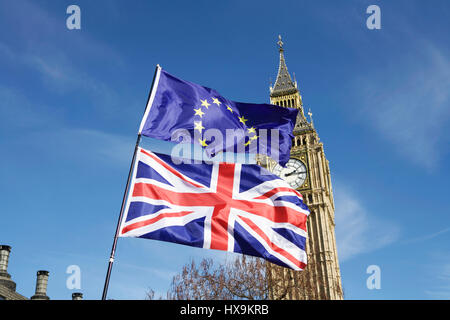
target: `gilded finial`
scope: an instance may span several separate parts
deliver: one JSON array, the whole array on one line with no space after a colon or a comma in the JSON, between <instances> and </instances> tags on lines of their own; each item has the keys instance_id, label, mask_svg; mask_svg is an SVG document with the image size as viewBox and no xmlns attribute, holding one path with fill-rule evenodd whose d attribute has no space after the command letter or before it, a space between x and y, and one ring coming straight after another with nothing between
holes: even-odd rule
<instances>
[{"instance_id":1,"label":"gilded finial","mask_svg":"<svg viewBox=\"0 0 450 320\"><path fill-rule=\"evenodd\" d=\"M281 35L278 36L279 40L277 43L279 46L279 50L282 51L283 51L283 47L282 47L284 43L282 41Z\"/></svg>"},{"instance_id":2,"label":"gilded finial","mask_svg":"<svg viewBox=\"0 0 450 320\"><path fill-rule=\"evenodd\" d=\"M312 126L314 126L313 121L313 117L312 119L313 113L312 114L311 110L309 107L308 114L310 118L310 122Z\"/></svg>"}]
</instances>

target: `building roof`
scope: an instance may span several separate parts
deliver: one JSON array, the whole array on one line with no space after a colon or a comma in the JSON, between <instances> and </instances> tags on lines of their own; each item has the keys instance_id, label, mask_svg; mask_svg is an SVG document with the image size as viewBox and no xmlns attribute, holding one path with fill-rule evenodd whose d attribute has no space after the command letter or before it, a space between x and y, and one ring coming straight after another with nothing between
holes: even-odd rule
<instances>
[{"instance_id":1,"label":"building roof","mask_svg":"<svg viewBox=\"0 0 450 320\"><path fill-rule=\"evenodd\" d=\"M7 300L29 300L26 297L6 287L7 286L0 285L0 299Z\"/></svg>"}]
</instances>

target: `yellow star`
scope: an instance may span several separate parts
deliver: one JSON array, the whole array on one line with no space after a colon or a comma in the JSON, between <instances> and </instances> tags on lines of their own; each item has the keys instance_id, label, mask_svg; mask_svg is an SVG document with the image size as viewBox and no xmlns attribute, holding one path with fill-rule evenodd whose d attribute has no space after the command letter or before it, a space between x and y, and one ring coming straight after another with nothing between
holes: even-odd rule
<instances>
[{"instance_id":1,"label":"yellow star","mask_svg":"<svg viewBox=\"0 0 450 320\"><path fill-rule=\"evenodd\" d=\"M255 140L260 136L255 135L251 137L250 136L250 140Z\"/></svg>"},{"instance_id":2,"label":"yellow star","mask_svg":"<svg viewBox=\"0 0 450 320\"><path fill-rule=\"evenodd\" d=\"M198 130L201 133L203 129L206 129L202 126L202 122L200 121L196 122L198 121L194 121L195 128L194 129L194 130Z\"/></svg>"},{"instance_id":3,"label":"yellow star","mask_svg":"<svg viewBox=\"0 0 450 320\"><path fill-rule=\"evenodd\" d=\"M216 106L220 106L221 102L216 98L211 98L213 99L213 103L216 104L218 105Z\"/></svg>"},{"instance_id":4,"label":"yellow star","mask_svg":"<svg viewBox=\"0 0 450 320\"><path fill-rule=\"evenodd\" d=\"M242 122L245 126L245 122L249 120L247 119L245 119L243 115L242 117L239 117L240 122Z\"/></svg>"},{"instance_id":5,"label":"yellow star","mask_svg":"<svg viewBox=\"0 0 450 320\"><path fill-rule=\"evenodd\" d=\"M207 99L203 100L199 100L203 103L200 104L208 109L210 105L207 101Z\"/></svg>"},{"instance_id":6,"label":"yellow star","mask_svg":"<svg viewBox=\"0 0 450 320\"><path fill-rule=\"evenodd\" d=\"M203 140L199 139L199 141L201 145L201 146L205 147L209 145L206 143L206 138Z\"/></svg>"},{"instance_id":7,"label":"yellow star","mask_svg":"<svg viewBox=\"0 0 450 320\"><path fill-rule=\"evenodd\" d=\"M248 131L248 133L256 133L255 129L256 128L252 127L247 129Z\"/></svg>"},{"instance_id":8,"label":"yellow star","mask_svg":"<svg viewBox=\"0 0 450 320\"><path fill-rule=\"evenodd\" d=\"M231 107L227 105L227 110L228 110L233 113L233 111Z\"/></svg>"},{"instance_id":9,"label":"yellow star","mask_svg":"<svg viewBox=\"0 0 450 320\"><path fill-rule=\"evenodd\" d=\"M195 115L193 116L199 115L201 117L205 114L202 110L200 106L198 109L194 109L195 113Z\"/></svg>"},{"instance_id":10,"label":"yellow star","mask_svg":"<svg viewBox=\"0 0 450 320\"><path fill-rule=\"evenodd\" d=\"M248 146L251 142L251 140L248 140L244 145L244 146Z\"/></svg>"}]
</instances>

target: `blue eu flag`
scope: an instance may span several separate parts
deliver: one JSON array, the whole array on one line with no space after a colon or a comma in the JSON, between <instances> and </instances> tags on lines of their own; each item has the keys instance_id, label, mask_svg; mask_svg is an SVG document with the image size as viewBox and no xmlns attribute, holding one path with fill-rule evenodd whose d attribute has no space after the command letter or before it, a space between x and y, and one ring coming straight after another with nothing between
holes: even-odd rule
<instances>
[{"instance_id":1,"label":"blue eu flag","mask_svg":"<svg viewBox=\"0 0 450 320\"><path fill-rule=\"evenodd\" d=\"M248 152L268 155L284 166L289 159L290 150L293 137L292 133L299 110L267 104L256 104L236 102L227 99L214 90L197 84L180 79L166 72L158 66L153 86L145 113L141 123L139 133L145 136L172 142L176 131L183 130L191 135L193 142L200 144L210 156L222 152Z\"/></svg>"}]
</instances>

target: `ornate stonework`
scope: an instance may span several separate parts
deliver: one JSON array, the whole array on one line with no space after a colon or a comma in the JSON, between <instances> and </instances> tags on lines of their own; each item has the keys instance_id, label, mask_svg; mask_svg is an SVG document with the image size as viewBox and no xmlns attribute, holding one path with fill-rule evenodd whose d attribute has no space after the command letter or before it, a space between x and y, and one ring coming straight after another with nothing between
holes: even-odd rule
<instances>
[{"instance_id":1,"label":"ornate stonework","mask_svg":"<svg viewBox=\"0 0 450 320\"><path fill-rule=\"evenodd\" d=\"M292 80L289 74L284 57L283 43L280 36L279 43L280 61L277 79L274 86L270 88L270 102L281 107L290 107L299 109L299 113L293 133L294 137L291 152L291 158L302 162L306 168L306 176L302 176L302 184L297 188L298 182L288 181L300 191L311 212L307 222L308 234L307 250L309 261L313 261L303 272L308 280L296 287L296 282L299 278L298 272L283 270L279 276L293 283L293 288L285 298L290 299L343 299L343 295L340 272L335 239L335 229L334 204L329 163L325 156L323 144L320 140L311 118L309 123L305 117L301 95L297 87L297 82ZM268 158L261 162L272 171L276 164ZM302 290L306 282L312 290ZM291 273L289 277L285 273Z\"/></svg>"}]
</instances>

